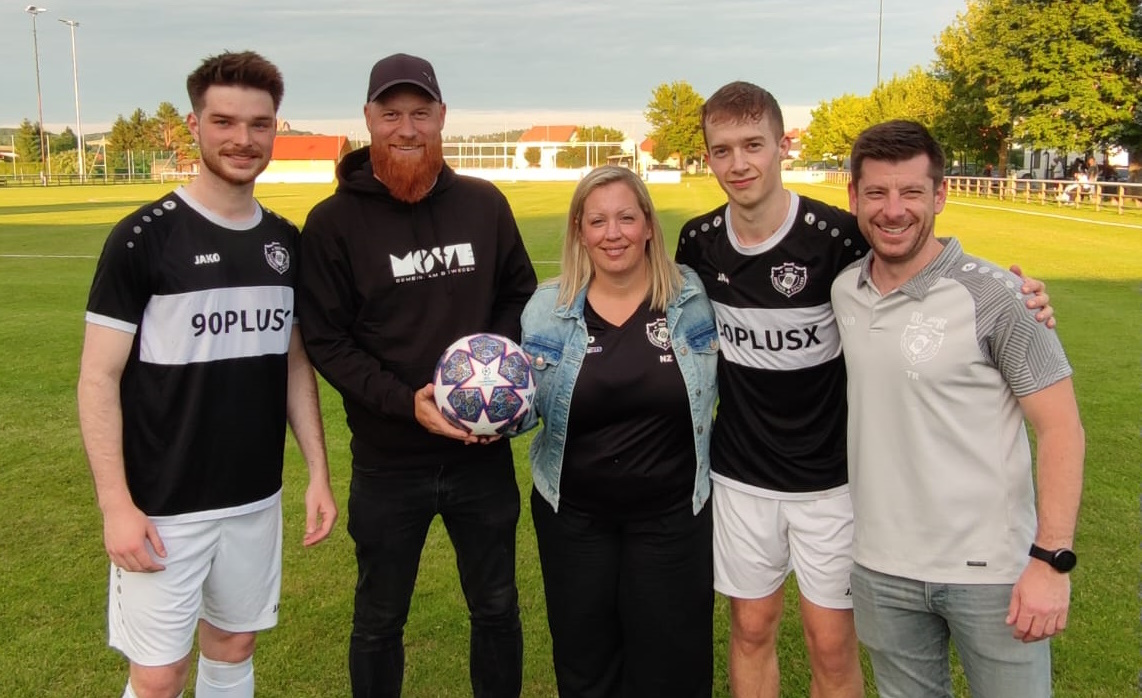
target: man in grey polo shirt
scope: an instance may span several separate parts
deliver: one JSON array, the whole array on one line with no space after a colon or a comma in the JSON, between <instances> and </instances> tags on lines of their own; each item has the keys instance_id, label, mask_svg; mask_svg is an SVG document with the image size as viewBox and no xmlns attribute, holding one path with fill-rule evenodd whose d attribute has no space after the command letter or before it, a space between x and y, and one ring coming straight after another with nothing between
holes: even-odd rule
<instances>
[{"instance_id":1,"label":"man in grey polo shirt","mask_svg":"<svg viewBox=\"0 0 1142 698\"><path fill-rule=\"evenodd\" d=\"M933 226L946 201L943 152L923 125L895 120L866 129L853 146L849 205L873 253L840 273L831 294L848 371L848 452L855 527L852 585L857 636L868 647L881 696L952 696L947 642L954 641L974 696L1049 696L1051 685L1048 639L1066 626L1074 553L1070 551L1081 496L1084 441L1067 360L1055 333L1033 319L1019 291L1020 280L996 265L965 254L954 238L936 239ZM1030 422L1037 436L1038 510L1024 417Z\"/></svg>"}]
</instances>

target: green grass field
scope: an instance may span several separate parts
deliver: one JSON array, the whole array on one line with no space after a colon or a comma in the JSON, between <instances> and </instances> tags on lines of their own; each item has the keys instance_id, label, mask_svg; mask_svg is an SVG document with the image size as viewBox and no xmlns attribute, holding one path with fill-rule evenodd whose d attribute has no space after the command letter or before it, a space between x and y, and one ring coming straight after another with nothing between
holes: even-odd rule
<instances>
[{"instance_id":1,"label":"green grass field","mask_svg":"<svg viewBox=\"0 0 1142 698\"><path fill-rule=\"evenodd\" d=\"M119 696L125 679L125 662L105 645L106 566L101 526L78 433L74 396L87 290L104 237L117 219L167 190L161 184L0 190L0 342L6 358L0 366L0 510L8 512L8 533L0 537L0 696ZM966 199L953 201L938 220L939 233L959 236L969 251L1005 265L1018 261L1030 273L1046 280L1060 320L1059 332L1071 358L1088 441L1084 503L1076 546L1079 553L1069 628L1054 644L1056 696L1113 698L1134 692L1139 668L1139 464L1139 387L1142 383L1139 288L1142 278L1142 231L1136 217L1016 206ZM260 638L257 665L258 694L262 696L348 696L346 654L356 565L342 518L330 540L313 550L302 549L304 466L291 443L286 466L284 572L281 625ZM437 698L468 695L466 617L450 547L441 525L431 531L408 624L405 696ZM525 697L555 696L539 568L526 496L519 530L518 574L525 639ZM555 274L571 184L503 184L541 279ZM681 222L723 200L713 180L700 178L652 188L672 249ZM338 395L324 385L322 396L335 489L342 508L347 497L349 469L348 436ZM794 603L788 606L779 648L785 696L808 695L808 671ZM311 206L331 191L331 187L274 185L258 188L264 204L300 223ZM728 696L725 674L726 605L718 600L715 695ZM525 437L515 444L518 479L525 496L530 486ZM807 185L799 191L844 206L843 189Z\"/></svg>"}]
</instances>

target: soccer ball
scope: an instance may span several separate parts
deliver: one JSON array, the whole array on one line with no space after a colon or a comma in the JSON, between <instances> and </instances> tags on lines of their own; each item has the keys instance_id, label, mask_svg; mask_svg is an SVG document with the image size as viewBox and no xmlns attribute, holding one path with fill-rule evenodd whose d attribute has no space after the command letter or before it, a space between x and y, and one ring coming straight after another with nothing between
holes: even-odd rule
<instances>
[{"instance_id":1,"label":"soccer ball","mask_svg":"<svg viewBox=\"0 0 1142 698\"><path fill-rule=\"evenodd\" d=\"M531 408L534 396L535 384L530 364L522 349L508 338L496 334L481 333L461 337L446 349L437 364L434 374L434 395L437 406L450 422L478 436L489 436L503 433L517 423Z\"/></svg>"}]
</instances>

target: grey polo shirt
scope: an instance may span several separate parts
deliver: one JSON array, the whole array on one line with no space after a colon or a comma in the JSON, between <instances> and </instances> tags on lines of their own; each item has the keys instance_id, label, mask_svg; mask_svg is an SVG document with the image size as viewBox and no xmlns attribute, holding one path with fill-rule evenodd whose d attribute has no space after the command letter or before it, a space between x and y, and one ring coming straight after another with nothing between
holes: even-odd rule
<instances>
[{"instance_id":1,"label":"grey polo shirt","mask_svg":"<svg viewBox=\"0 0 1142 698\"><path fill-rule=\"evenodd\" d=\"M835 281L831 292L848 372L848 436L849 474L855 521L854 562L887 574L937 583L1014 583L1024 567L1037 528L1030 448L1018 398L1035 393L1071 375L1071 369L1056 334L1034 319L1034 313L1025 307L1019 278L987 261L966 255L956 239L941 239L945 246L941 254L906 284L882 297L869 277L871 256L846 268Z\"/></svg>"}]
</instances>

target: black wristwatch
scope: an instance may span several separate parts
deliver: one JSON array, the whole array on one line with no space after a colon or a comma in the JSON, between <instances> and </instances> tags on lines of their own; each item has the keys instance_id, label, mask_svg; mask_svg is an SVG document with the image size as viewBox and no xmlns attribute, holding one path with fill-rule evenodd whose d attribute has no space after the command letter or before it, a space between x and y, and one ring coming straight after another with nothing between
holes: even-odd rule
<instances>
[{"instance_id":1,"label":"black wristwatch","mask_svg":"<svg viewBox=\"0 0 1142 698\"><path fill-rule=\"evenodd\" d=\"M1062 548L1054 550L1049 550L1036 545L1033 543L1030 548L1029 555L1034 558L1044 561L1060 573L1066 573L1071 571L1077 564L1077 556L1073 551L1067 548Z\"/></svg>"}]
</instances>

